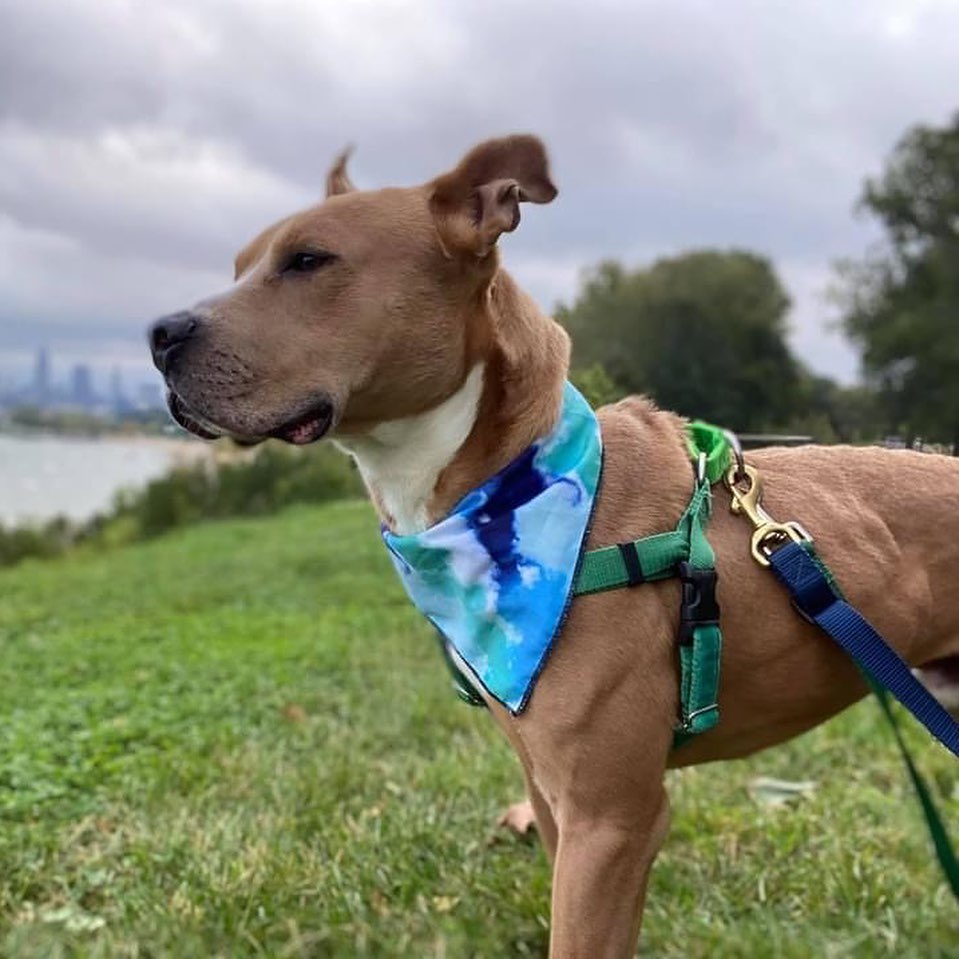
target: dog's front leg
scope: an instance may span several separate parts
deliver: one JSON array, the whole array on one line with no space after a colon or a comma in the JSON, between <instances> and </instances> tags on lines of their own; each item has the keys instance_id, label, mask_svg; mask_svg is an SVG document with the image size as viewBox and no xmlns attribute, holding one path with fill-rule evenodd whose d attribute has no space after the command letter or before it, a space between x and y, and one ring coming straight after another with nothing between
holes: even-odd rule
<instances>
[{"instance_id":1,"label":"dog's front leg","mask_svg":"<svg viewBox=\"0 0 959 959\"><path fill-rule=\"evenodd\" d=\"M541 839L550 864L555 868L558 843L558 829L551 810L547 802L533 781L531 776L527 773L526 782L528 799L532 806L535 817L537 829Z\"/></svg>"},{"instance_id":2,"label":"dog's front leg","mask_svg":"<svg viewBox=\"0 0 959 959\"><path fill-rule=\"evenodd\" d=\"M606 811L596 815L572 812L560 817L558 846L553 875L550 959L628 959L634 955L639 935L650 869L667 831L669 819L668 799L661 785L656 793L651 793L639 815L634 808L627 817Z\"/></svg>"}]
</instances>

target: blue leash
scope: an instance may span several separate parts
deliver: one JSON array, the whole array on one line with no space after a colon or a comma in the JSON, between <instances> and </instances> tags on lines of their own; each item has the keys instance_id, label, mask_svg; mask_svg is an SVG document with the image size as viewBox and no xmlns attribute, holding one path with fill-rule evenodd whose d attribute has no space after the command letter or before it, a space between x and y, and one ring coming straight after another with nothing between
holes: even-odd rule
<instances>
[{"instance_id":1,"label":"blue leash","mask_svg":"<svg viewBox=\"0 0 959 959\"><path fill-rule=\"evenodd\" d=\"M796 522L779 523L762 508L762 482L758 470L744 463L737 441L730 435L730 441L736 460L724 481L732 496L731 512L745 516L754 528L751 545L752 556L761 566L770 567L788 591L798 612L829 635L854 661L876 696L893 732L918 796L939 861L954 896L959 900L959 863L931 793L915 765L903 739L890 699L890 692L952 753L959 757L959 725L913 675L908 666L872 626L845 598L829 569L815 551L811 535Z\"/></svg>"},{"instance_id":2,"label":"blue leash","mask_svg":"<svg viewBox=\"0 0 959 959\"><path fill-rule=\"evenodd\" d=\"M959 724L914 676L907 665L863 616L845 600L810 541L788 543L770 554L770 564L777 577L790 592L794 604L803 616L821 628L855 661L860 670L876 684L892 693L932 734L955 755L959 758Z\"/></svg>"},{"instance_id":3,"label":"blue leash","mask_svg":"<svg viewBox=\"0 0 959 959\"><path fill-rule=\"evenodd\" d=\"M929 789L915 765L902 737L887 694L892 693L945 747L959 757L959 725L914 676L907 665L863 616L846 601L830 572L816 552L811 540L790 541L768 554L768 561L776 576L790 592L794 605L803 616L823 630L852 658L871 686L892 728L920 801L940 864L955 897L959 900L959 863Z\"/></svg>"}]
</instances>

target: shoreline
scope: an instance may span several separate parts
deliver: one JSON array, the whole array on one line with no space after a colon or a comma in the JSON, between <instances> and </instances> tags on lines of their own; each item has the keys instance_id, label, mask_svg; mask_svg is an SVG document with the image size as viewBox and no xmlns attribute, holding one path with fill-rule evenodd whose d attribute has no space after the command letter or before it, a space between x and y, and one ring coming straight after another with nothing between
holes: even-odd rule
<instances>
[{"instance_id":1,"label":"shoreline","mask_svg":"<svg viewBox=\"0 0 959 959\"><path fill-rule=\"evenodd\" d=\"M42 523L61 514L78 523L109 508L119 490L139 488L174 469L218 462L223 455L211 445L175 436L113 433L95 436L36 431L0 432L0 524L6 527Z\"/></svg>"},{"instance_id":2,"label":"shoreline","mask_svg":"<svg viewBox=\"0 0 959 959\"><path fill-rule=\"evenodd\" d=\"M73 443L85 445L118 445L135 446L185 454L187 459L195 459L213 455L219 448L205 441L195 439L186 434L180 435L168 435L140 432L119 432L87 433L37 429L9 430L0 430L0 440Z\"/></svg>"}]
</instances>

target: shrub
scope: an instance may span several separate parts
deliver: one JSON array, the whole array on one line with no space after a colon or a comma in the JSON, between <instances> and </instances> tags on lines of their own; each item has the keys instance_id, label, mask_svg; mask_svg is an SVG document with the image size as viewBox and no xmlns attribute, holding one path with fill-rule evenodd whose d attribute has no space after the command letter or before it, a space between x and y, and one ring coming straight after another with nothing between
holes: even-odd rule
<instances>
[{"instance_id":1,"label":"shrub","mask_svg":"<svg viewBox=\"0 0 959 959\"><path fill-rule=\"evenodd\" d=\"M0 566L8 566L28 558L48 558L59 555L72 545L78 534L78 529L64 517L59 516L43 524L30 524L12 528L6 528L0 525Z\"/></svg>"},{"instance_id":2,"label":"shrub","mask_svg":"<svg viewBox=\"0 0 959 959\"><path fill-rule=\"evenodd\" d=\"M624 391L617 386L600 363L596 362L590 366L573 370L570 379L593 407L597 409L601 406L618 401L625 395Z\"/></svg>"},{"instance_id":3,"label":"shrub","mask_svg":"<svg viewBox=\"0 0 959 959\"><path fill-rule=\"evenodd\" d=\"M80 541L110 546L152 537L171 529L214 518L268 514L294 503L319 502L359 495L362 486L350 460L325 445L298 449L268 443L248 456L220 463L202 462L174 469L139 490L119 493L110 514L95 517L83 524L75 524L60 516L41 526L28 525L10 529L0 528L0 566L11 565L29 557L46 558L58 555Z\"/></svg>"}]
</instances>

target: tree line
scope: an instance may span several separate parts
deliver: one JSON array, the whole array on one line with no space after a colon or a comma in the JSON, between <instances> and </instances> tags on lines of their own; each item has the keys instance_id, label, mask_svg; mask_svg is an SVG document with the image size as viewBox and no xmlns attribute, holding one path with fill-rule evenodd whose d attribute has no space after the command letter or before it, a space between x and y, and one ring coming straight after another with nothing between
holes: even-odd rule
<instances>
[{"instance_id":1,"label":"tree line","mask_svg":"<svg viewBox=\"0 0 959 959\"><path fill-rule=\"evenodd\" d=\"M812 371L789 347L787 317L791 301L768 258L746 250L697 250L632 269L608 260L588 272L576 300L555 312L574 340L574 377L594 402L605 402L629 393L646 393L664 407L744 432L802 433L824 442L869 442L891 435L952 445L959 454L959 113L944 127L918 126L905 133L888 158L881 176L865 182L858 206L882 225L884 241L862 259L839 263L833 294L841 309L841 328L860 352L863 380L858 386L843 386Z\"/></svg>"}]
</instances>

